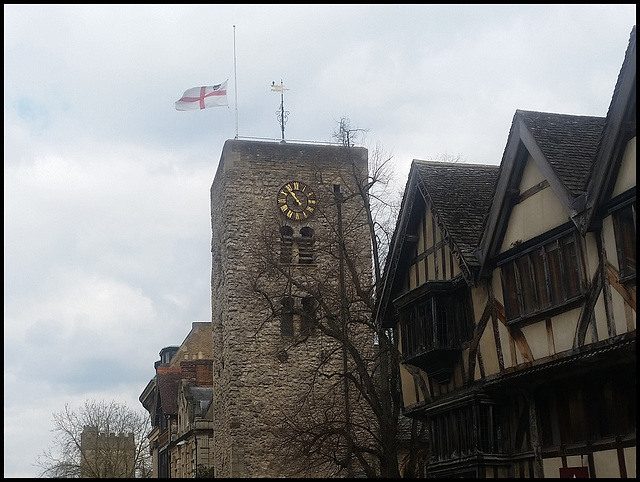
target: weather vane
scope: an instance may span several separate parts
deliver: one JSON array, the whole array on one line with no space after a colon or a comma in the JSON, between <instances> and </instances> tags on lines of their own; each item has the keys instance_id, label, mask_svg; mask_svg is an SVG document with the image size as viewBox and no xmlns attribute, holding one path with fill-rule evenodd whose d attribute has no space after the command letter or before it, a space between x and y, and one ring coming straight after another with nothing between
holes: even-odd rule
<instances>
[{"instance_id":1,"label":"weather vane","mask_svg":"<svg viewBox=\"0 0 640 482\"><path fill-rule=\"evenodd\" d=\"M284 90L290 90L285 88L281 79L280 85L276 85L275 81L272 81L271 87L271 91L280 92L281 96L281 101L280 108L276 111L276 115L281 128L282 138L281 142L285 142L285 138L284 134L285 126L289 112L284 110Z\"/></svg>"}]
</instances>

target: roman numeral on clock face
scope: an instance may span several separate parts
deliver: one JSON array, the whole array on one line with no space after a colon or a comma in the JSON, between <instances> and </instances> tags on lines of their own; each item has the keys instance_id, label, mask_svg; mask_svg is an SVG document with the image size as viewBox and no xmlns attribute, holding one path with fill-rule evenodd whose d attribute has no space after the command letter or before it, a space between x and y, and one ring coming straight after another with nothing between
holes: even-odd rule
<instances>
[{"instance_id":1,"label":"roman numeral on clock face","mask_svg":"<svg viewBox=\"0 0 640 482\"><path fill-rule=\"evenodd\" d=\"M313 214L317 201L315 194L305 182L297 181L291 181L282 186L278 192L277 197L277 205L282 213L289 219L294 221L298 221L306 219Z\"/></svg>"}]
</instances>

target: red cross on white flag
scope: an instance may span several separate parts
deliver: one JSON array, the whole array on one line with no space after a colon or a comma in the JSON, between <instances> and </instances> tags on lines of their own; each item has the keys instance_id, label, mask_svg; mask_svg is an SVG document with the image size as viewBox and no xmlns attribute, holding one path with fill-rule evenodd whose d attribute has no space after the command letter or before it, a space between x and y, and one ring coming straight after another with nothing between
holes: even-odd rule
<instances>
[{"instance_id":1,"label":"red cross on white flag","mask_svg":"<svg viewBox=\"0 0 640 482\"><path fill-rule=\"evenodd\" d=\"M175 107L177 111L196 110L200 110L211 107L224 106L228 106L227 95L227 79L224 82L213 86L208 86L196 87L186 90L181 98L175 102Z\"/></svg>"}]
</instances>

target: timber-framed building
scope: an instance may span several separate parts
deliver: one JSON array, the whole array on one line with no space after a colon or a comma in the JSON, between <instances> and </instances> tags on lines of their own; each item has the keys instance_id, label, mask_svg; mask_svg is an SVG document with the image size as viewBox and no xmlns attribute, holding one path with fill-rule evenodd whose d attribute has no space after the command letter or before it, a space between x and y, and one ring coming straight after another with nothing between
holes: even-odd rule
<instances>
[{"instance_id":1,"label":"timber-framed building","mask_svg":"<svg viewBox=\"0 0 640 482\"><path fill-rule=\"evenodd\" d=\"M636 477L636 45L634 25L606 118L516 110L500 166L413 161L386 266L385 278L377 313L394 332L401 355L402 385L405 415L425 420L430 428L432 454L426 477Z\"/></svg>"}]
</instances>

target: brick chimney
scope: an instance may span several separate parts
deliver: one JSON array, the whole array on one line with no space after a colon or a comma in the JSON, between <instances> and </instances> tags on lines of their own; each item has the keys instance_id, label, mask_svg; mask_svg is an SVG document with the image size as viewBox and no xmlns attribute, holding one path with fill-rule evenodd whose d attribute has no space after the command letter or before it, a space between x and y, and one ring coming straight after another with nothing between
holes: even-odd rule
<instances>
[{"instance_id":1,"label":"brick chimney","mask_svg":"<svg viewBox=\"0 0 640 482\"><path fill-rule=\"evenodd\" d=\"M182 379L187 380L195 386L205 387L209 387L213 386L213 361L209 359L200 359L196 360L185 360L180 363L182 376Z\"/></svg>"}]
</instances>

